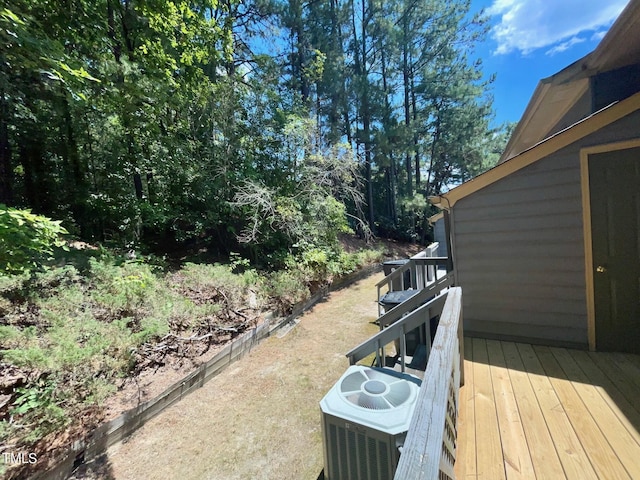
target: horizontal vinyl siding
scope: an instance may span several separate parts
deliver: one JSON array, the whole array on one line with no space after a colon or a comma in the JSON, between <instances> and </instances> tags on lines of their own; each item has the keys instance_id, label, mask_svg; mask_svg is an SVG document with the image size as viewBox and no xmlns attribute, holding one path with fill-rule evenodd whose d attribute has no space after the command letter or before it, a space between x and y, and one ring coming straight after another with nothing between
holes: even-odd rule
<instances>
[{"instance_id":1,"label":"horizontal vinyl siding","mask_svg":"<svg viewBox=\"0 0 640 480\"><path fill-rule=\"evenodd\" d=\"M469 333L494 337L537 339L542 342L563 342L582 345L587 343L584 268L584 258L579 161L577 151L567 151L560 155L544 159L458 202L455 207L456 263L459 284L463 287L465 328Z\"/></svg>"},{"instance_id":2,"label":"horizontal vinyl siding","mask_svg":"<svg viewBox=\"0 0 640 480\"><path fill-rule=\"evenodd\" d=\"M438 252L438 256L444 257L448 256L447 247L445 227L444 219L440 219L435 223L434 228L434 241L439 243Z\"/></svg>"},{"instance_id":3,"label":"horizontal vinyl siding","mask_svg":"<svg viewBox=\"0 0 640 480\"><path fill-rule=\"evenodd\" d=\"M582 147L639 137L640 115L636 112L596 133L458 201L453 210L455 265L458 283L463 289L465 330L471 335L495 338L527 339L536 342L588 346L581 189L579 152Z\"/></svg>"}]
</instances>

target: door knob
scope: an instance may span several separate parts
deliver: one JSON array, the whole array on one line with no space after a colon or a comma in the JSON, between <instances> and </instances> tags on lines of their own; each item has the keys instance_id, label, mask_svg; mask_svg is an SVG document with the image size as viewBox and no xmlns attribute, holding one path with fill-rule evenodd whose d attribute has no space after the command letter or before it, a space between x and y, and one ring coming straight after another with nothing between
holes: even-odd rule
<instances>
[{"instance_id":1,"label":"door knob","mask_svg":"<svg viewBox=\"0 0 640 480\"><path fill-rule=\"evenodd\" d=\"M596 267L596 272L601 273L605 273L607 270L608 269L604 266L600 265Z\"/></svg>"}]
</instances>

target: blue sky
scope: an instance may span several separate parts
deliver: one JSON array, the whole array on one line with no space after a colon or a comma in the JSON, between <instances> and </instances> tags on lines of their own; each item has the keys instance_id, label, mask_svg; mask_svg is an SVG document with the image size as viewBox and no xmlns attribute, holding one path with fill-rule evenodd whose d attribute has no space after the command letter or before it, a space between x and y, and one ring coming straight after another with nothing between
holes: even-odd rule
<instances>
[{"instance_id":1,"label":"blue sky","mask_svg":"<svg viewBox=\"0 0 640 480\"><path fill-rule=\"evenodd\" d=\"M478 46L475 53L483 60L483 72L487 75L494 73L498 76L493 84L494 108L496 112L495 124L519 120L539 80L555 73L592 51L625 6L629 0L472 0L471 7L473 13L484 8L490 16L491 30L485 42Z\"/></svg>"}]
</instances>

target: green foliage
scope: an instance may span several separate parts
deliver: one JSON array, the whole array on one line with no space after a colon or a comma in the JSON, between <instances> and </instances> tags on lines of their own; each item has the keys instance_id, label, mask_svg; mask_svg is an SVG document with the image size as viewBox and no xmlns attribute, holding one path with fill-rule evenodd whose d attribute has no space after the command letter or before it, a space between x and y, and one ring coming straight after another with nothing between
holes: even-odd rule
<instances>
[{"instance_id":1,"label":"green foliage","mask_svg":"<svg viewBox=\"0 0 640 480\"><path fill-rule=\"evenodd\" d=\"M7 68L0 69L0 141L8 147L0 158L0 203L25 206L59 220L75 235L130 248L167 246L171 241L208 243L222 255L238 250L253 260L277 266L303 241L325 248L334 245L336 232L345 231L345 217L351 227L366 237L364 222L408 231L409 238L424 238L423 211L403 208L402 199L434 195L490 167L505 138L490 128L491 99L472 46L487 32L486 18L469 12L469 2L436 0L377 2L366 0L311 3L183 1L65 2L10 0L0 11L0 38L5 46L0 61ZM273 35L277 24L283 37L273 40L287 50L274 55L259 38Z\"/></svg>"},{"instance_id":2,"label":"green foliage","mask_svg":"<svg viewBox=\"0 0 640 480\"><path fill-rule=\"evenodd\" d=\"M0 436L23 445L36 442L49 433L63 429L87 409L99 405L115 392L118 379L131 374L145 357L137 354L170 334L189 336L215 331L216 326L245 328L249 318L247 309L257 310L266 305L288 314L293 305L309 298L312 289L367 264L380 261L381 253L374 251L347 253L340 249L301 243L283 262L291 267L275 272L260 272L237 253L229 264L187 264L172 273L165 274L143 261L128 260L112 255L89 257L86 269L81 270L70 264L36 273L0 277L0 297L7 301L0 330L0 362L27 374L27 383L16 390L9 411L13 422L0 422Z\"/></svg>"},{"instance_id":3,"label":"green foliage","mask_svg":"<svg viewBox=\"0 0 640 480\"><path fill-rule=\"evenodd\" d=\"M109 261L90 259L90 271L95 284L95 289L92 296L99 304L112 311L133 312L143 307L148 300L148 296L157 290L156 278L148 264L134 261L129 261L119 264L114 264Z\"/></svg>"},{"instance_id":4,"label":"green foliage","mask_svg":"<svg viewBox=\"0 0 640 480\"><path fill-rule=\"evenodd\" d=\"M15 401L11 410L11 415L19 415L25 421L34 423L24 439L27 443L34 442L48 433L55 431L69 424L71 419L60 405L64 400L55 383L49 383L45 379L41 379L27 387L21 387L17 389L17 396Z\"/></svg>"},{"instance_id":5,"label":"green foliage","mask_svg":"<svg viewBox=\"0 0 640 480\"><path fill-rule=\"evenodd\" d=\"M268 274L261 286L264 296L271 298L282 312L289 312L292 306L309 298L311 292L310 288L328 284L340 277L353 272L365 266L380 262L383 257L383 251L368 249L348 253L338 247L323 247L304 244L295 255L288 255L284 261L285 268Z\"/></svg>"},{"instance_id":6,"label":"green foliage","mask_svg":"<svg viewBox=\"0 0 640 480\"><path fill-rule=\"evenodd\" d=\"M10 409L11 414L18 420L7 432L24 443L35 441L50 432L62 428L85 407L104 401L115 389L115 380L129 374L143 358L136 354L144 345L158 341L169 333L186 336L208 332L216 325L234 327L229 312L245 310L250 303L255 309L260 307L259 276L243 259L236 257L234 265L189 265L166 276L145 262L127 260L111 255L100 258L90 258L86 271L80 271L70 264L34 274L0 277L0 298L6 301L0 333L0 362L24 372L31 372L27 384L17 391ZM233 273L233 269L242 266L243 273Z\"/></svg>"},{"instance_id":7,"label":"green foliage","mask_svg":"<svg viewBox=\"0 0 640 480\"><path fill-rule=\"evenodd\" d=\"M360 181L359 166L351 150L345 145L326 148L319 146L317 127L314 123L291 115L283 130L288 148L289 164L295 167L293 181L271 186L253 181L246 181L236 192L232 206L241 209L247 225L238 237L240 243L251 244L256 262L264 258L271 267L280 268L287 257L297 251L302 252L310 246L331 250L337 248L339 234L351 232L347 217L347 203L360 206L362 200L359 190Z\"/></svg>"},{"instance_id":8,"label":"green foliage","mask_svg":"<svg viewBox=\"0 0 640 480\"><path fill-rule=\"evenodd\" d=\"M307 285L307 280L300 270L294 269L290 270L286 269L273 272L267 278L263 285L263 289L267 296L275 300L276 307L284 313L288 313L293 305L308 299L310 295L310 291Z\"/></svg>"},{"instance_id":9,"label":"green foliage","mask_svg":"<svg viewBox=\"0 0 640 480\"><path fill-rule=\"evenodd\" d=\"M64 242L60 236L67 233L66 229L62 227L60 221L54 221L42 215L33 214L30 210L19 210L0 204L0 273L8 273L13 274L23 272L30 269L41 267L43 261L52 258L54 247L64 247Z\"/></svg>"}]
</instances>

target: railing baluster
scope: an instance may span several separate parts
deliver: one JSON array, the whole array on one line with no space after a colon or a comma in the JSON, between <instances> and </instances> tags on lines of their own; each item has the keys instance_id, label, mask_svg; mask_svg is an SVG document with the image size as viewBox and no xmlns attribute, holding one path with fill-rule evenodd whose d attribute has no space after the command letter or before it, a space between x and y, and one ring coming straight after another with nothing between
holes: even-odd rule
<instances>
[{"instance_id":1,"label":"railing baluster","mask_svg":"<svg viewBox=\"0 0 640 480\"><path fill-rule=\"evenodd\" d=\"M400 348L401 366L401 370L404 374L405 370L406 360L406 325L402 323L402 334L400 338Z\"/></svg>"}]
</instances>

